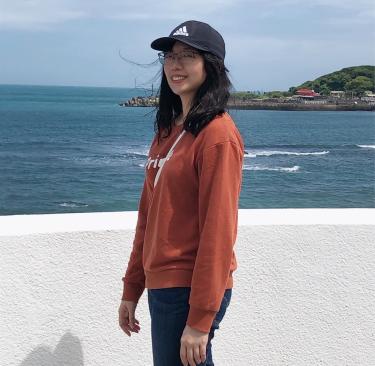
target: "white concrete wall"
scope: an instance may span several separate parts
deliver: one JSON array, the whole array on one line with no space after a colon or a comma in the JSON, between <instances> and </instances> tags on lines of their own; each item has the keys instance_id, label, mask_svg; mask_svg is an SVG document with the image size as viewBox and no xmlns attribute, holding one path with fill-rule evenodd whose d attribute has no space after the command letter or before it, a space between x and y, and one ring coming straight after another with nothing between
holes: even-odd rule
<instances>
[{"instance_id":1,"label":"white concrete wall","mask_svg":"<svg viewBox=\"0 0 375 366\"><path fill-rule=\"evenodd\" d=\"M247 365L266 366L293 365L366 366L375 365L375 242L374 209L284 209L266 210L240 210L238 236L235 248L239 266L234 275L235 285L230 306L212 343L215 365L240 366ZM136 313L141 325L140 333L127 337L118 326L118 309L122 288L122 277L130 254L136 221L136 212L0 216L1 283L0 304L0 365L32 366L93 366L152 365L150 322L147 303L147 290L143 294Z\"/></svg>"}]
</instances>

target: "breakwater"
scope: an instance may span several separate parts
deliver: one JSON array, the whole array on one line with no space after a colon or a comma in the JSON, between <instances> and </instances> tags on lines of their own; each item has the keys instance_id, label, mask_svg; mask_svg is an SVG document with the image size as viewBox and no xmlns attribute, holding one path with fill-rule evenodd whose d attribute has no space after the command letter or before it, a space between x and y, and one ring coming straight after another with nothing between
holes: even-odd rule
<instances>
[{"instance_id":1,"label":"breakwater","mask_svg":"<svg viewBox=\"0 0 375 366\"><path fill-rule=\"evenodd\" d=\"M126 101L122 102L119 103L120 106L129 107L150 107L155 106L159 103L159 99L160 98L151 96L152 97L147 97L137 96L139 97L134 97Z\"/></svg>"},{"instance_id":2,"label":"breakwater","mask_svg":"<svg viewBox=\"0 0 375 366\"><path fill-rule=\"evenodd\" d=\"M319 104L291 103L272 103L262 102L260 103L232 103L227 105L228 109L258 110L297 110L312 111L316 110L335 111L375 111L375 105L367 104L335 104L323 103Z\"/></svg>"},{"instance_id":3,"label":"breakwater","mask_svg":"<svg viewBox=\"0 0 375 366\"><path fill-rule=\"evenodd\" d=\"M323 99L309 100L280 98L264 99L260 100L256 99L238 99L233 97L229 99L227 106L228 109L259 110L305 110L346 111L375 111L375 103L361 100L360 98L347 100ZM128 107L156 107L159 101L159 98L154 96L148 97L137 96L118 104L121 106Z\"/></svg>"}]
</instances>

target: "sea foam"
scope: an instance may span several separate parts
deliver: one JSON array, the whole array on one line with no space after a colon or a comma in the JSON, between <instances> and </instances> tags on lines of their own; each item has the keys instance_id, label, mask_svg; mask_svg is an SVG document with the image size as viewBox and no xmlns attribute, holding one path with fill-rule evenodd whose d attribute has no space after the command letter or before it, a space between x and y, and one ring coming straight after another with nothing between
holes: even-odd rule
<instances>
[{"instance_id":1,"label":"sea foam","mask_svg":"<svg viewBox=\"0 0 375 366\"><path fill-rule=\"evenodd\" d=\"M258 166L253 166L244 164L243 166L243 170L259 170L264 171L262 170L271 171L292 172L296 172L300 170L300 166L296 165L292 167L276 167Z\"/></svg>"},{"instance_id":2,"label":"sea foam","mask_svg":"<svg viewBox=\"0 0 375 366\"><path fill-rule=\"evenodd\" d=\"M326 151L308 152L298 152L288 151L268 150L262 150L264 151L248 152L246 151L244 155L245 157L249 157L254 158L259 156L263 156L284 155L294 155L298 156L317 155L324 155L330 153L330 151Z\"/></svg>"}]
</instances>

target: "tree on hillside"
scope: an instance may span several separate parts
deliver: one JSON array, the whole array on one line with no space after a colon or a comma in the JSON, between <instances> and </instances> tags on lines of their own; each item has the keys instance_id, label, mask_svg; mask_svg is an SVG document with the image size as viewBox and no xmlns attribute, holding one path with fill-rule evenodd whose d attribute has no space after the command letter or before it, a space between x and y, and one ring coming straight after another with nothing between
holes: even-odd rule
<instances>
[{"instance_id":1,"label":"tree on hillside","mask_svg":"<svg viewBox=\"0 0 375 366\"><path fill-rule=\"evenodd\" d=\"M374 91L374 86L372 82L368 77L362 76L357 76L356 78L346 83L344 87L346 91L354 92L357 96L363 96L365 91L369 90Z\"/></svg>"},{"instance_id":2,"label":"tree on hillside","mask_svg":"<svg viewBox=\"0 0 375 366\"><path fill-rule=\"evenodd\" d=\"M318 92L323 95L329 95L329 92L335 90L344 90L354 92L358 95L362 95L365 90L375 91L375 67L370 65L363 65L361 66L355 66L342 69L329 74L324 75L312 81L307 81L296 87L289 88L289 92L295 93L296 90L302 88L307 88L312 89L316 92Z\"/></svg>"},{"instance_id":3,"label":"tree on hillside","mask_svg":"<svg viewBox=\"0 0 375 366\"><path fill-rule=\"evenodd\" d=\"M329 96L330 94L330 89L325 85L324 85L320 88L319 93L324 96Z\"/></svg>"}]
</instances>

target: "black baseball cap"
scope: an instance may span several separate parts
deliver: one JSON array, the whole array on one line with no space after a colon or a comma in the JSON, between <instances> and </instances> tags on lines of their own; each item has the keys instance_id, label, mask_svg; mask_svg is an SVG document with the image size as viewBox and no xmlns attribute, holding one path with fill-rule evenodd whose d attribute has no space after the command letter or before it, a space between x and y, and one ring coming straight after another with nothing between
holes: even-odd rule
<instances>
[{"instance_id":1,"label":"black baseball cap","mask_svg":"<svg viewBox=\"0 0 375 366\"><path fill-rule=\"evenodd\" d=\"M217 56L224 61L225 55L225 43L223 37L213 28L208 24L203 22L192 20L184 22L173 29L169 36L156 39L151 43L151 48L162 51L169 51L172 47L175 41L179 41L197 49L209 52Z\"/></svg>"}]
</instances>

